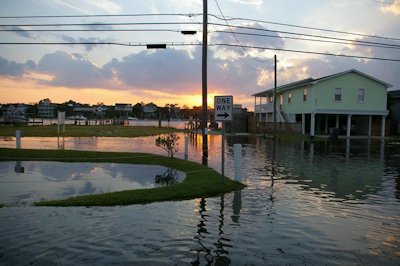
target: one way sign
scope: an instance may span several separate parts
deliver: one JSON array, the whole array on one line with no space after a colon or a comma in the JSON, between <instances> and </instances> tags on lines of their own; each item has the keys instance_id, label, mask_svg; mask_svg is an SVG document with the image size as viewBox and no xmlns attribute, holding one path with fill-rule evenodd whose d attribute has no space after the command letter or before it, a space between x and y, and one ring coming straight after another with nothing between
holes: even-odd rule
<instances>
[{"instance_id":1,"label":"one way sign","mask_svg":"<svg viewBox=\"0 0 400 266\"><path fill-rule=\"evenodd\" d=\"M214 103L215 121L232 121L233 119L232 113L233 111L233 96L215 96L214 99Z\"/></svg>"}]
</instances>

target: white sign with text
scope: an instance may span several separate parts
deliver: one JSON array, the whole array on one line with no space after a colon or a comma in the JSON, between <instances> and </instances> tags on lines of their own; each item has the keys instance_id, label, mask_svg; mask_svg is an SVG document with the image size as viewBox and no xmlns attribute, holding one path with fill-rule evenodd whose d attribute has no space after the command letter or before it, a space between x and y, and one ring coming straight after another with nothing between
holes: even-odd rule
<instances>
[{"instance_id":1,"label":"white sign with text","mask_svg":"<svg viewBox=\"0 0 400 266\"><path fill-rule=\"evenodd\" d=\"M214 99L214 103L215 121L232 121L233 119L233 96L215 96Z\"/></svg>"}]
</instances>

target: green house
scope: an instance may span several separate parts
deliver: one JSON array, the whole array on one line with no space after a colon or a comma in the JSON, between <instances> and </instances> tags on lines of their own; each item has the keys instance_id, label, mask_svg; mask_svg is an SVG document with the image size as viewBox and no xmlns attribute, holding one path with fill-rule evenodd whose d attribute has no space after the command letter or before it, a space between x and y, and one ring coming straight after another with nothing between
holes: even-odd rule
<instances>
[{"instance_id":1,"label":"green house","mask_svg":"<svg viewBox=\"0 0 400 266\"><path fill-rule=\"evenodd\" d=\"M317 79L309 78L277 87L276 94L276 122L287 123L301 123L301 128L302 134L308 133L313 137L320 134L328 134L330 128L338 128L340 133L347 136L356 135L372 136L377 135L383 137L385 136L385 121L388 114L387 105L387 90L391 85L359 71L353 69L347 71L323 77ZM274 88L251 95L255 97L255 115L259 122L274 122Z\"/></svg>"}]
</instances>

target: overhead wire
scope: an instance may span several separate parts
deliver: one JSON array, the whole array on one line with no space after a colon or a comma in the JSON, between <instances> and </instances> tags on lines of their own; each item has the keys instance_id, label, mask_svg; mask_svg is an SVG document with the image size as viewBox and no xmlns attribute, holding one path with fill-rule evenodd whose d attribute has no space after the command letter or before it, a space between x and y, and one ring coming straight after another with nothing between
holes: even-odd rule
<instances>
[{"instance_id":1,"label":"overhead wire","mask_svg":"<svg viewBox=\"0 0 400 266\"><path fill-rule=\"evenodd\" d=\"M323 52L316 52L300 50L289 49L277 48L266 47L260 46L244 45L231 44L225 43L210 43L209 46L220 46L235 47L240 48L242 45L246 48L253 49L281 51L299 53L321 55L342 57L363 59L370 60L378 60L385 61L400 62L400 59L396 59L376 57L359 56L353 55L342 54L338 54ZM136 47L140 46L145 47L149 44L143 43L123 42L0 42L0 45L115 45ZM173 42L171 43L166 43L166 46L185 46L202 45L202 43L185 43Z\"/></svg>"},{"instance_id":2,"label":"overhead wire","mask_svg":"<svg viewBox=\"0 0 400 266\"><path fill-rule=\"evenodd\" d=\"M256 22L271 23L279 25L295 27L306 29L319 30L348 34L353 34L357 36L380 38L390 40L400 40L399 38L369 35L338 31L280 23L240 18L233 18L225 17L219 5L217 0L215 0L223 18L213 15L212 17L224 20L225 24L210 22L209 25L224 27L228 27L229 31L217 30L213 32L226 33L231 33L239 45L227 44L212 44L222 46L239 47L245 51L250 57L259 62L268 62L272 60L262 60L252 57L245 49L254 48L268 50L285 51L316 54L344 56L339 54L325 53L275 48L271 48L260 46L243 45L235 35L242 35L272 37L287 39L331 43L346 44L396 49L400 49L400 45L378 42L356 40L312 34L275 30L246 26L229 24L227 20L246 20ZM0 24L0 32L47 31L67 31L78 31L96 31L100 32L115 31L155 31L178 32L180 30L172 29L100 29L98 28L90 29L24 29L15 27L60 27L83 26L93 27L94 26L128 26L151 25L200 25L203 23L197 22L169 22L117 22L69 23L48 23ZM1 42L0 45L40 45L49 45L53 44L62 45L84 44L98 45L102 44L132 46L145 46L145 43L136 44L128 42L88 42L76 43L54 42ZM131 14L109 15L74 15L60 16L56 15L48 16L9 16L0 18L41 18L78 17L107 17L130 16L148 16L153 15L166 16L179 15L191 18L201 14L169 14ZM281 34L310 37L315 39L310 39L285 36L240 32L233 31L232 28L260 31ZM393 61L399 61L396 59L387 59L375 57L371 57L353 56L347 55L347 57ZM199 45L199 43L182 43L172 42L167 45ZM7 27L14 27L14 29L10 29Z\"/></svg>"},{"instance_id":3,"label":"overhead wire","mask_svg":"<svg viewBox=\"0 0 400 266\"><path fill-rule=\"evenodd\" d=\"M310 54L321 55L334 56L341 57L354 58L372 60L390 61L395 62L400 62L400 59L383 58L379 57L373 57L361 56L342 54L338 54L323 52L316 52L300 50L278 48L276 48L266 47L258 46L243 45L247 48L266 50L268 50L281 51L299 53ZM219 46L240 47L239 45L224 43L216 43L214 44L209 44L212 46Z\"/></svg>"},{"instance_id":4,"label":"overhead wire","mask_svg":"<svg viewBox=\"0 0 400 266\"><path fill-rule=\"evenodd\" d=\"M334 30L323 28L305 26L292 24L276 22L269 21L263 20L246 18L238 17L226 17L226 20L230 20L232 21L236 20L243 21L255 22L269 24L274 25L291 27L310 30L322 31L331 33L335 33L344 34L363 37L367 37L384 39L391 40L400 40L400 38L377 35L366 34L353 32ZM214 17L220 20L225 20L225 19L218 16L217 15L209 14L209 15Z\"/></svg>"},{"instance_id":5,"label":"overhead wire","mask_svg":"<svg viewBox=\"0 0 400 266\"><path fill-rule=\"evenodd\" d=\"M392 49L400 49L400 45L395 45L383 43L371 42L359 42L356 40L351 40L340 42L342 41L317 40L319 39L302 38L296 37L282 36L263 34L252 33L240 32L234 32L235 34L240 35L258 36L263 37L279 38L284 39L296 40L309 41L326 43L345 44L363 46L372 47L376 47ZM223 33L232 33L229 31L218 30L214 32Z\"/></svg>"},{"instance_id":6,"label":"overhead wire","mask_svg":"<svg viewBox=\"0 0 400 266\"><path fill-rule=\"evenodd\" d=\"M261 28L245 26L237 25L231 25L230 27L234 28L252 30L256 31L271 32L284 34L295 35L318 38L323 39L328 39L346 41L356 42L360 43L375 44L380 44L390 46L398 46L400 45L389 44L385 44L376 42L368 41L356 40L352 40L344 38L332 37L325 36L312 34L302 33L284 31L276 30L265 29ZM224 26L224 24L218 23L214 23L214 25L223 26Z\"/></svg>"},{"instance_id":7,"label":"overhead wire","mask_svg":"<svg viewBox=\"0 0 400 266\"><path fill-rule=\"evenodd\" d=\"M202 13L141 13L143 14L138 13L136 14L106 14L84 15L33 15L11 16L0 16L0 19L12 19L35 18L82 18L105 17L147 17L151 16L155 17L160 16L183 16L191 18L197 16L202 16ZM239 17L233 17L227 16L221 17L217 15L209 13L208 15L216 18L220 20L228 21L228 20L232 21L237 20L255 22L284 26L293 27L304 29L314 30L335 33L346 34L356 36L368 37L388 39L396 40L400 40L400 38L383 36L344 31L335 30L323 28L313 27L293 24L276 22L264 20L255 19ZM377 0L368 0L370 1L385 4L400 5L400 4L395 2L391 3Z\"/></svg>"},{"instance_id":8,"label":"overhead wire","mask_svg":"<svg viewBox=\"0 0 400 266\"><path fill-rule=\"evenodd\" d=\"M18 27L57 27L80 26L126 26L149 25L201 25L201 22L123 22L121 23L68 23L46 24L0 24L0 32L41 32L52 31L56 32L58 31L62 32L85 31L103 32L122 31L164 31L179 32L179 30L165 29L88 29L31 29L15 28ZM242 29L275 33L279 34L283 34L309 37L323 39L342 41L367 44L377 45L391 47L400 47L400 44L392 44L377 42L343 38L319 35L278 30L266 29L262 28L230 24L226 25L224 24L211 22L210 25L220 26L228 28L238 42L240 45L240 43L235 34L250 35L257 36L258 34L250 33L238 33L233 31L232 28ZM225 31L215 31L218 32L227 32ZM286 38L283 36L277 36L279 37ZM11 29L6 27L14 27ZM273 36L265 36L269 38ZM394 40L396 38L389 38ZM258 35L259 37L264 35ZM289 39L291 38L285 37Z\"/></svg>"}]
</instances>

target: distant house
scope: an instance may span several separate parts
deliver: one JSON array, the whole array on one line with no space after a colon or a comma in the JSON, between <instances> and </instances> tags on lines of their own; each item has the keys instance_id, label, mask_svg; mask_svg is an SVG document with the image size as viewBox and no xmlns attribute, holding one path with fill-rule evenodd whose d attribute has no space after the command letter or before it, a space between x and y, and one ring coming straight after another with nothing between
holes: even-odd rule
<instances>
[{"instance_id":1,"label":"distant house","mask_svg":"<svg viewBox=\"0 0 400 266\"><path fill-rule=\"evenodd\" d=\"M385 121L388 114L387 105L387 90L391 85L359 71L353 69L347 71L323 77L317 79L309 78L295 82L280 86L277 89L276 117L277 122L300 122L302 126L302 134L308 132L312 138L316 134L327 134L330 128L339 128L341 133L349 137L353 134L370 136L375 135L385 136ZM255 115L259 121L272 122L274 115L274 89L270 89L255 94Z\"/></svg>"},{"instance_id":2,"label":"distant house","mask_svg":"<svg viewBox=\"0 0 400 266\"><path fill-rule=\"evenodd\" d=\"M150 103L143 106L143 117L149 119L156 119L157 117L158 108L155 104L151 103Z\"/></svg>"},{"instance_id":3,"label":"distant house","mask_svg":"<svg viewBox=\"0 0 400 266\"><path fill-rule=\"evenodd\" d=\"M27 122L26 113L27 107L28 106L19 104L17 105L9 105L3 112L3 116L6 122L15 123L25 123Z\"/></svg>"},{"instance_id":4,"label":"distant house","mask_svg":"<svg viewBox=\"0 0 400 266\"><path fill-rule=\"evenodd\" d=\"M115 111L131 112L132 112L132 104L118 103L116 103L115 106Z\"/></svg>"},{"instance_id":5,"label":"distant house","mask_svg":"<svg viewBox=\"0 0 400 266\"><path fill-rule=\"evenodd\" d=\"M48 98L47 98L40 101L39 100L38 109L38 116L41 117L46 118L50 118L54 117L54 111L55 107Z\"/></svg>"}]
</instances>

